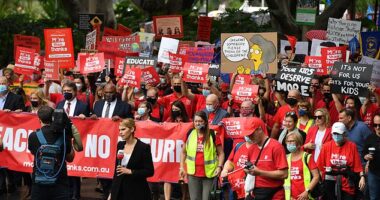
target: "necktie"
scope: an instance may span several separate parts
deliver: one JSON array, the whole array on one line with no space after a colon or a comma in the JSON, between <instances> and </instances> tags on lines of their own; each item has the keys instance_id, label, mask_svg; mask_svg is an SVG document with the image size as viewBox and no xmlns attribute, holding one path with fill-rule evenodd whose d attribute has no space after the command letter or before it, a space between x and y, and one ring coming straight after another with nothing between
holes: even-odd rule
<instances>
[{"instance_id":1,"label":"necktie","mask_svg":"<svg viewBox=\"0 0 380 200\"><path fill-rule=\"evenodd\" d=\"M69 117L70 114L70 107L71 103L69 101L67 104L66 112Z\"/></svg>"},{"instance_id":2,"label":"necktie","mask_svg":"<svg viewBox=\"0 0 380 200\"><path fill-rule=\"evenodd\" d=\"M111 103L107 102L107 105L105 113L105 118L109 118L110 104Z\"/></svg>"}]
</instances>

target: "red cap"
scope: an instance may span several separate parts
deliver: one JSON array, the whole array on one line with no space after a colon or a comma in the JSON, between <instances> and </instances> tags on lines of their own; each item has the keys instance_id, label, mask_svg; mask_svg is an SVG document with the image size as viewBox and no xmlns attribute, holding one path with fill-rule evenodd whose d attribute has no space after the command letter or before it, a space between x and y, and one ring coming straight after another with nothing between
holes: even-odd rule
<instances>
[{"instance_id":1,"label":"red cap","mask_svg":"<svg viewBox=\"0 0 380 200\"><path fill-rule=\"evenodd\" d=\"M260 118L254 117L253 117L251 122L246 124L243 131L242 132L242 136L248 136L252 134L257 128L261 128L264 132L267 136L268 135L265 123Z\"/></svg>"}]
</instances>

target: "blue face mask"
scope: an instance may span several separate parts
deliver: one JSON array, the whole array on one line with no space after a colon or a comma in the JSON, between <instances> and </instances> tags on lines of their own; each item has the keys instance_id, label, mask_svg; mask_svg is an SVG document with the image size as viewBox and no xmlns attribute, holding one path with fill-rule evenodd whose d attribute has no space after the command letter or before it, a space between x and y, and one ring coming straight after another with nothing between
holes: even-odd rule
<instances>
[{"instance_id":1,"label":"blue face mask","mask_svg":"<svg viewBox=\"0 0 380 200\"><path fill-rule=\"evenodd\" d=\"M7 86L5 85L0 85L0 93L6 93L7 91Z\"/></svg>"},{"instance_id":2,"label":"blue face mask","mask_svg":"<svg viewBox=\"0 0 380 200\"><path fill-rule=\"evenodd\" d=\"M209 112L214 112L215 110L214 106L212 105L206 105L206 110Z\"/></svg>"},{"instance_id":3,"label":"blue face mask","mask_svg":"<svg viewBox=\"0 0 380 200\"><path fill-rule=\"evenodd\" d=\"M205 125L203 124L198 124L200 125L195 125L195 128L199 130L206 128L205 127Z\"/></svg>"},{"instance_id":4,"label":"blue face mask","mask_svg":"<svg viewBox=\"0 0 380 200\"><path fill-rule=\"evenodd\" d=\"M248 143L253 143L253 142L248 136L244 136L245 141Z\"/></svg>"},{"instance_id":5,"label":"blue face mask","mask_svg":"<svg viewBox=\"0 0 380 200\"><path fill-rule=\"evenodd\" d=\"M287 146L286 146L288 151L291 153L295 152L297 149L296 145L294 144L287 144Z\"/></svg>"},{"instance_id":6,"label":"blue face mask","mask_svg":"<svg viewBox=\"0 0 380 200\"><path fill-rule=\"evenodd\" d=\"M309 114L308 113L308 111L303 109L299 109L298 112L299 115L302 116Z\"/></svg>"},{"instance_id":7,"label":"blue face mask","mask_svg":"<svg viewBox=\"0 0 380 200\"><path fill-rule=\"evenodd\" d=\"M211 94L210 90L204 89L202 91L203 96L207 96Z\"/></svg>"},{"instance_id":8,"label":"blue face mask","mask_svg":"<svg viewBox=\"0 0 380 200\"><path fill-rule=\"evenodd\" d=\"M342 134L332 134L332 137L335 142L339 143L343 141L344 137Z\"/></svg>"},{"instance_id":9,"label":"blue face mask","mask_svg":"<svg viewBox=\"0 0 380 200\"><path fill-rule=\"evenodd\" d=\"M141 108L143 107L139 108L138 108L137 112L139 116L140 115L141 116L145 114L146 110L146 108Z\"/></svg>"}]
</instances>

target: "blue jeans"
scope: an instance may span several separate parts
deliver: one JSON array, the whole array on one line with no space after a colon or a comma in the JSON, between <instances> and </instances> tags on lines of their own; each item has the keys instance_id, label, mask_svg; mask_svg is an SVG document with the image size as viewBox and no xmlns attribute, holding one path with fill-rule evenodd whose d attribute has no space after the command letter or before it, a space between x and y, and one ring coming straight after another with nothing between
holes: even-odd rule
<instances>
[{"instance_id":1,"label":"blue jeans","mask_svg":"<svg viewBox=\"0 0 380 200\"><path fill-rule=\"evenodd\" d=\"M370 170L368 172L368 181L369 191L370 199L372 200L376 200L380 199L380 176L378 176L373 173L372 174Z\"/></svg>"}]
</instances>

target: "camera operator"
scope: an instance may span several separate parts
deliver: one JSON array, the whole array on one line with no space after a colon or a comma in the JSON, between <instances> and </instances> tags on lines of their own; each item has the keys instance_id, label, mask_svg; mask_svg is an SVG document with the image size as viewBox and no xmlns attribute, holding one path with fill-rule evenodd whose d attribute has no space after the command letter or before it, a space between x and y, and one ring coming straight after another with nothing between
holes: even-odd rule
<instances>
[{"instance_id":1,"label":"camera operator","mask_svg":"<svg viewBox=\"0 0 380 200\"><path fill-rule=\"evenodd\" d=\"M365 184L365 178L356 144L347 139L347 129L343 122L335 122L332 127L332 136L333 140L328 142L323 145L321 151L317 164L319 169L322 174L322 178L324 183L324 187L328 188L323 195L323 199L335 199L354 200L356 195L358 195L357 187L358 188L363 191Z\"/></svg>"},{"instance_id":2,"label":"camera operator","mask_svg":"<svg viewBox=\"0 0 380 200\"><path fill-rule=\"evenodd\" d=\"M366 140L364 144L363 152L364 158L367 162L366 168L368 168L368 173L367 171L368 177L368 183L369 195L371 200L380 199L380 189L379 191L380 185L380 114L376 114L373 119L373 127L375 131L375 133L369 136Z\"/></svg>"},{"instance_id":3,"label":"camera operator","mask_svg":"<svg viewBox=\"0 0 380 200\"><path fill-rule=\"evenodd\" d=\"M67 126L60 126L65 128L60 129L52 122L54 110L50 107L46 106L42 106L37 113L42 127L34 132L31 133L28 139L28 148L34 156L34 164L32 178L32 192L31 196L32 200L48 200L53 199L58 200L62 199L63 200L69 199L69 182L67 174L66 162L72 162L75 155L72 147L70 135L71 135L71 127L67 129ZM54 160L45 158L41 146L50 146L55 145L59 147L59 151ZM56 163L52 166L54 175L48 176L41 171L43 164L51 166L51 163ZM41 142L41 138L45 138L46 142ZM52 177L55 181L50 181ZM42 133L41 136L37 134ZM45 145L40 143L45 143ZM40 181L42 179L45 181Z\"/></svg>"}]
</instances>

